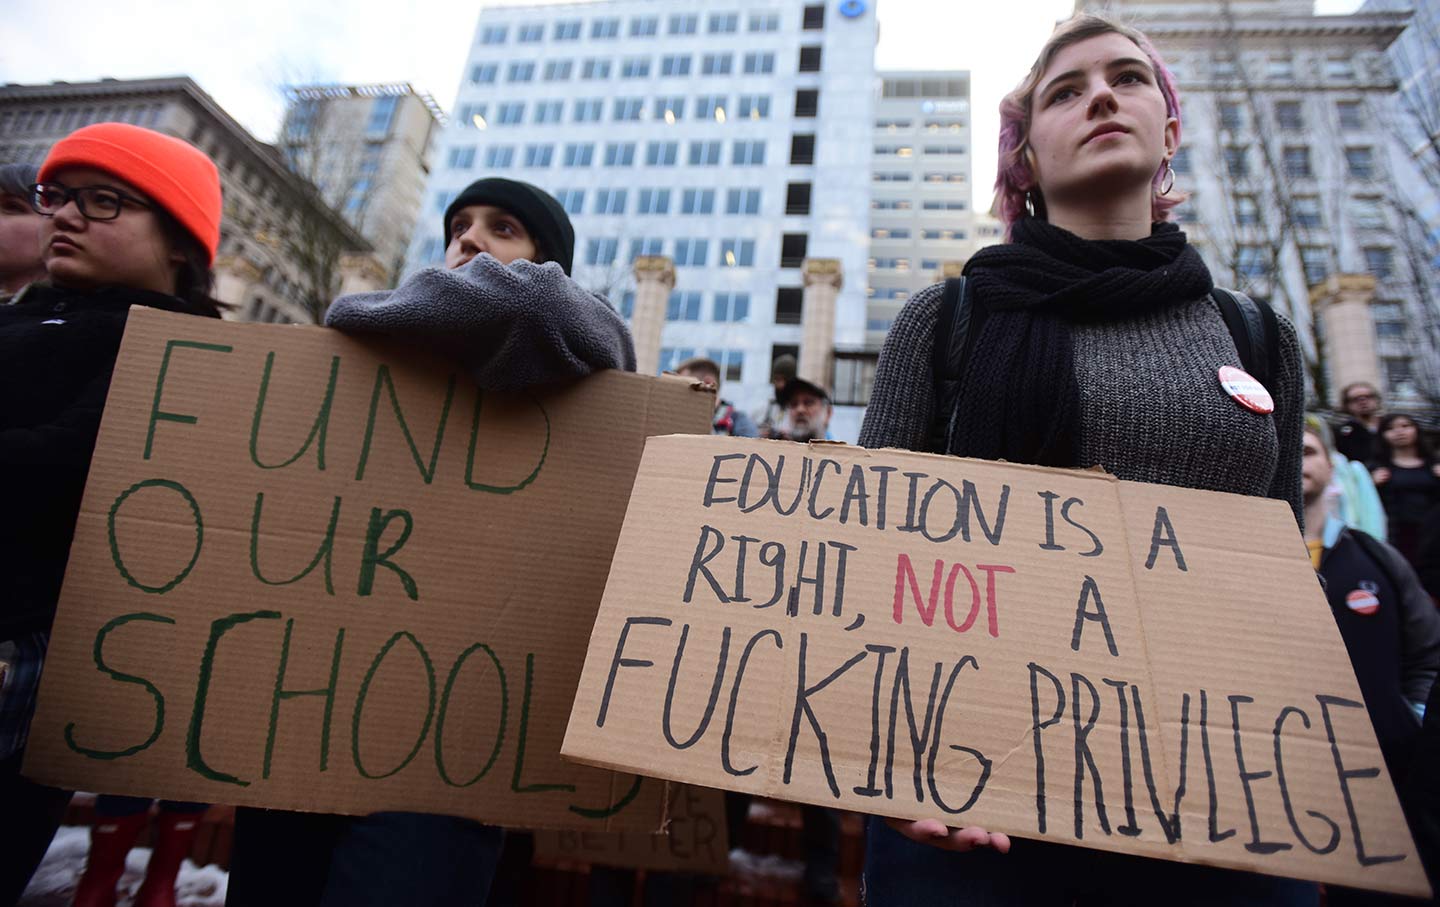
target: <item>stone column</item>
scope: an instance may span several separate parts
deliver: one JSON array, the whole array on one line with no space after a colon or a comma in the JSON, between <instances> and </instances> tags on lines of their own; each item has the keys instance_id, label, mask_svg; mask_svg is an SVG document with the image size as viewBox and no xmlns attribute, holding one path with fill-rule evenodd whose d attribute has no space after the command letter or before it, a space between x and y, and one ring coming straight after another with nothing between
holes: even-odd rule
<instances>
[{"instance_id":1,"label":"stone column","mask_svg":"<svg viewBox=\"0 0 1440 907\"><path fill-rule=\"evenodd\" d=\"M1353 382L1363 381L1382 389L1381 372L1370 307L1375 292L1376 280L1372 275L1360 273L1331 274L1323 283L1310 288L1311 307L1323 325L1326 362L1328 366L1332 403L1338 407L1340 389Z\"/></svg>"},{"instance_id":2,"label":"stone column","mask_svg":"<svg viewBox=\"0 0 1440 907\"><path fill-rule=\"evenodd\" d=\"M796 376L829 389L831 378L831 366L833 355L837 296L844 283L840 259L827 258L823 259L806 259L803 264L802 335Z\"/></svg>"},{"instance_id":3,"label":"stone column","mask_svg":"<svg viewBox=\"0 0 1440 907\"><path fill-rule=\"evenodd\" d=\"M247 258L233 255L222 255L217 258L212 268L215 278L214 297L232 307L223 313L229 319L244 319L250 315L250 299L254 285L260 281L262 274L261 270Z\"/></svg>"},{"instance_id":4,"label":"stone column","mask_svg":"<svg viewBox=\"0 0 1440 907\"><path fill-rule=\"evenodd\" d=\"M636 282L634 308L631 319L631 329L637 360L638 374L653 375L658 371L662 336L669 294L675 288L676 274L671 258L664 256L638 256L634 262L633 271Z\"/></svg>"},{"instance_id":5,"label":"stone column","mask_svg":"<svg viewBox=\"0 0 1440 907\"><path fill-rule=\"evenodd\" d=\"M343 253L337 265L340 276L340 286L339 295L376 291L387 288L388 282L388 272L373 253Z\"/></svg>"}]
</instances>

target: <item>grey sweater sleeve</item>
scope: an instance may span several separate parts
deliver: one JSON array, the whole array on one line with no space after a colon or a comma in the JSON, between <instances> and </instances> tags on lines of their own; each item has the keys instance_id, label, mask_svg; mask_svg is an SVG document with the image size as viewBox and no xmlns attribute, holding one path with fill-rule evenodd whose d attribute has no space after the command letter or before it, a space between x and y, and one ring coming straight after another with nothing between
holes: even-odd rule
<instances>
[{"instance_id":1,"label":"grey sweater sleeve","mask_svg":"<svg viewBox=\"0 0 1440 907\"><path fill-rule=\"evenodd\" d=\"M555 263L537 264L519 259L506 266L483 252L459 269L426 268L415 273L394 290L342 296L327 311L325 325L349 332L382 335L423 345L458 360L480 388L511 390L575 380L602 369L635 370L633 341L623 320L605 301L580 287Z\"/></svg>"},{"instance_id":2,"label":"grey sweater sleeve","mask_svg":"<svg viewBox=\"0 0 1440 907\"><path fill-rule=\"evenodd\" d=\"M1290 504L1303 533L1304 511L1301 487L1301 471L1305 389L1303 361L1295 328L1284 316L1277 313L1279 332L1280 363L1274 368L1271 381L1274 388L1275 412L1273 416L1279 448L1276 471L1267 496Z\"/></svg>"},{"instance_id":3,"label":"grey sweater sleeve","mask_svg":"<svg viewBox=\"0 0 1440 907\"><path fill-rule=\"evenodd\" d=\"M936 401L931 361L944 284L938 284L920 291L907 302L893 324L884 342L877 364L875 380L858 441L861 447L876 449L887 448L928 451Z\"/></svg>"}]
</instances>

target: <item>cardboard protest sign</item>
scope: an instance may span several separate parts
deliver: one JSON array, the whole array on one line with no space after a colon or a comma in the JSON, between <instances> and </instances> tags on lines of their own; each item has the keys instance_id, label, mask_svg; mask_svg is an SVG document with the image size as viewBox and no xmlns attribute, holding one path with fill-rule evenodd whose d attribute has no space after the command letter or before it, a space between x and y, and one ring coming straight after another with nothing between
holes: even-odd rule
<instances>
[{"instance_id":1,"label":"cardboard protest sign","mask_svg":"<svg viewBox=\"0 0 1440 907\"><path fill-rule=\"evenodd\" d=\"M28 776L63 788L340 813L403 810L447 813L525 827L659 828L664 785L560 761L559 744L626 503L647 434L708 430L714 398L681 379L605 372L568 387L531 395L481 394L447 359L314 328L227 323L136 308L130 317L85 492L24 770Z\"/></svg>"},{"instance_id":2,"label":"cardboard protest sign","mask_svg":"<svg viewBox=\"0 0 1440 907\"><path fill-rule=\"evenodd\" d=\"M934 819L1066 843L1406 893L1428 890L1342 643L1288 507L1277 501L1118 481L1099 471L1067 471L835 445L671 437L651 440L635 486L564 744L565 757L658 777L891 816Z\"/></svg>"},{"instance_id":3,"label":"cardboard protest sign","mask_svg":"<svg viewBox=\"0 0 1440 907\"><path fill-rule=\"evenodd\" d=\"M570 862L659 871L670 871L722 875L729 871L729 849L723 792L691 785L671 785L666 834L629 831L610 832L589 830L540 831L535 833L535 857L538 862L548 864Z\"/></svg>"}]
</instances>

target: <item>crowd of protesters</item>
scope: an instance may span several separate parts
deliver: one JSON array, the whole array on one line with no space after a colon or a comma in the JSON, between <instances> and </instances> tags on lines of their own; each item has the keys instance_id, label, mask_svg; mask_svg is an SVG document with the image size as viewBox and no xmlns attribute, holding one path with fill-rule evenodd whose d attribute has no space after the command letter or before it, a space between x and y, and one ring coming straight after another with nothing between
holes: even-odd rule
<instances>
[{"instance_id":1,"label":"crowd of protesters","mask_svg":"<svg viewBox=\"0 0 1440 907\"><path fill-rule=\"evenodd\" d=\"M1021 85L1002 102L998 206L1009 241L974 254L960 278L915 294L896 321L883 348L859 444L1061 467L1101 466L1123 479L1274 498L1293 508L1350 656L1392 778L1425 860L1436 856L1440 760L1434 685L1440 654L1440 468L1415 416L1384 411L1378 389L1366 383L1343 388L1341 424L1305 419L1302 359L1294 327L1260 303L1216 286L1198 253L1167 215L1180 200L1170 163L1181 144L1181 108L1173 79L1145 35L1097 16L1079 15L1057 27ZM86 126L54 145L41 167L0 169L0 464L10 519L0 523L0 562L8 586L0 619L0 660L7 667L0 703L0 907L17 902L62 818L71 794L29 782L19 771L50 628L119 342L132 304L215 319L224 307L210 295L223 206L215 163L189 143L129 124ZM468 186L444 211L445 267L422 269L391 290L337 298L324 319L336 331L404 338L456 359L479 387L507 391L574 381L601 369L636 369L631 334L614 308L570 278L576 235L562 205L539 187L491 177ZM346 817L239 809L228 899L233 905L513 904L530 856L526 837L461 818L399 812ZM982 828L874 818L867 824L864 887L867 904L1055 904L1178 904L1320 904L1320 887L1309 882L1018 839ZM833 407L828 389L785 356L774 363L773 399L752 417L723 396L723 368L707 357L684 361L677 371L716 388L715 435L808 442L827 440ZM128 852L151 817L149 800L102 797L76 905L110 907ZM155 848L137 906L174 905L174 879L203 805L165 802L155 808ZM806 892L812 903L838 903L839 816L805 807ZM634 880L624 872L595 872L593 902L630 902ZM1215 375L1222 365L1241 366L1267 389L1261 400L1235 392ZM1329 904L1384 903L1378 895L1330 887ZM688 882L654 886L650 903L679 902ZM1267 355L1236 339L1235 321L1256 326ZM732 834L743 824L749 802L731 797Z\"/></svg>"}]
</instances>

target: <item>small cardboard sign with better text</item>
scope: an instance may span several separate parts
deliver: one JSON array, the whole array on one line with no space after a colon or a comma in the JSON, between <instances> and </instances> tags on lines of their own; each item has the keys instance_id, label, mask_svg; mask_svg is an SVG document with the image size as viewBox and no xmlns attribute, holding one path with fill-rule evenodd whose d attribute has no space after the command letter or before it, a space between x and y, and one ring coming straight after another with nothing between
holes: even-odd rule
<instances>
[{"instance_id":1,"label":"small cardboard sign with better text","mask_svg":"<svg viewBox=\"0 0 1440 907\"><path fill-rule=\"evenodd\" d=\"M577 863L659 871L725 875L729 869L729 848L723 791L691 785L670 785L668 819L664 835L630 831L552 830L535 832L535 859L543 864Z\"/></svg>"},{"instance_id":2,"label":"small cardboard sign with better text","mask_svg":"<svg viewBox=\"0 0 1440 907\"><path fill-rule=\"evenodd\" d=\"M649 441L626 517L563 748L566 758L657 777L896 817L932 819L1083 846L1412 894L1428 889L1343 645L1288 506L1279 501L1120 481L1102 472L1057 470L894 451L716 438L667 437Z\"/></svg>"},{"instance_id":3,"label":"small cardboard sign with better text","mask_svg":"<svg viewBox=\"0 0 1440 907\"><path fill-rule=\"evenodd\" d=\"M663 785L561 761L558 748L634 475L648 434L708 430L714 396L683 380L606 372L562 388L510 396L481 392L445 358L316 328L228 323L137 308L131 312L86 488L30 738L24 774L61 788L336 813L400 810L454 814L511 826L657 829L662 821Z\"/></svg>"}]
</instances>

